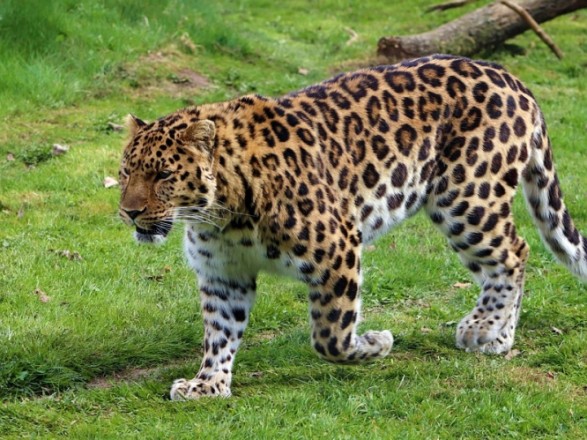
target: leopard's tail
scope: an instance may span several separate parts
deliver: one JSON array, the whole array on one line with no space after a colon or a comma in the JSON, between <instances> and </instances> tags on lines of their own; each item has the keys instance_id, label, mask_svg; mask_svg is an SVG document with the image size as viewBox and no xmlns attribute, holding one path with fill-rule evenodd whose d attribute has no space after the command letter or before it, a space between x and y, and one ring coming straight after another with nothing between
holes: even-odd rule
<instances>
[{"instance_id":1,"label":"leopard's tail","mask_svg":"<svg viewBox=\"0 0 587 440\"><path fill-rule=\"evenodd\" d=\"M575 274L582 280L587 281L587 238L578 231L564 203L558 178L554 168L551 144L546 132L546 126L544 120L540 115L536 124L532 137L529 156L529 161L523 173L523 188L528 207L540 232L542 239L555 256Z\"/></svg>"}]
</instances>

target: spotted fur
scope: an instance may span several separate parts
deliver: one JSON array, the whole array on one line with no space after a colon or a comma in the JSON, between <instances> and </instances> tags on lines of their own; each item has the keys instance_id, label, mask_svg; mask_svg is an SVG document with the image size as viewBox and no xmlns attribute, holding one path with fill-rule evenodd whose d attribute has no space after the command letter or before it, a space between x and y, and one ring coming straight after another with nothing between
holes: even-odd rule
<instances>
[{"instance_id":1,"label":"spotted fur","mask_svg":"<svg viewBox=\"0 0 587 440\"><path fill-rule=\"evenodd\" d=\"M529 250L524 240L517 235L511 212L512 196L521 181L529 207L544 240L553 253L579 277L587 280L587 239L577 231L564 204L541 111L527 87L498 65L450 56L435 56L348 73L277 99L254 96L182 110L149 124L133 117L128 120L132 137L124 153L121 169L121 216L136 227L138 241L160 242L176 220L186 221L185 251L198 279L205 330L204 359L195 379L175 381L171 391L172 399L195 398L206 395L230 396L231 368L255 298L257 273L264 270L290 275L308 284L313 347L320 356L333 362L356 362L386 356L394 343L390 331L355 332L360 310L361 254L364 245L423 208L482 287L476 306L457 326L456 343L461 348L489 353L506 353L512 346L523 294L524 272Z\"/></svg>"}]
</instances>

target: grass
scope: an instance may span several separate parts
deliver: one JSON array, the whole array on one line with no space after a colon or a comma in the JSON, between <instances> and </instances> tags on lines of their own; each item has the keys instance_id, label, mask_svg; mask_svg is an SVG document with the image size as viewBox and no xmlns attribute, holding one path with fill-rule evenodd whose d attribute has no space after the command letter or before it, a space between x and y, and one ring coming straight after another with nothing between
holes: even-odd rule
<instances>
[{"instance_id":1,"label":"grass","mask_svg":"<svg viewBox=\"0 0 587 440\"><path fill-rule=\"evenodd\" d=\"M385 236L364 254L364 329L392 329L397 342L390 358L367 366L343 367L321 362L309 347L306 292L301 284L269 276L260 278L258 303L236 364L232 398L176 404L165 400L172 379L193 375L200 364L202 328L194 280L184 263L177 229L163 248L137 247L116 215L118 190L103 188L103 178L116 175L124 134L108 129L130 111L148 120L189 104L222 100L250 92L277 95L369 62L379 36L423 31L462 13L422 14L430 0L392 2L328 0L319 2L295 0L279 4L267 1L70 1L52 2L7 0L0 3L0 322L0 438L429 438L587 438L587 288L556 264L539 239L520 198L516 200L515 212L519 229L531 246L527 291L515 348L521 353L512 359L463 353L454 348L454 323L470 310L478 294L467 273L426 218L419 215ZM530 33L512 41L526 50L523 56L502 49L489 57L507 66L532 89L543 107L553 140L557 166L570 211L584 232L587 224L585 149L587 114L587 15L582 12L557 19L544 26L567 56L560 62ZM69 153L56 157L49 154L53 142L71 146ZM195 87L196 73L209 79L207 88ZM360 38L350 46L348 27L356 31Z\"/></svg>"}]
</instances>

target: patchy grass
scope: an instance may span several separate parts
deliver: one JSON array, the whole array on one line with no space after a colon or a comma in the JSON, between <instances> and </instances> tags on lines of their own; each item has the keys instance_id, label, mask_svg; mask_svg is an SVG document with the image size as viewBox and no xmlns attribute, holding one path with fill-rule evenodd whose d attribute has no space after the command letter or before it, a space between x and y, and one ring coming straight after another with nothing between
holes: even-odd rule
<instances>
[{"instance_id":1,"label":"patchy grass","mask_svg":"<svg viewBox=\"0 0 587 440\"><path fill-rule=\"evenodd\" d=\"M330 76L337 71L371 63L378 36L421 32L462 13L423 14L430 0L391 2L293 1L282 4L266 1L105 1L21 2L9 0L0 3L0 332L0 438L276 438L511 438L587 438L587 313L586 290L544 249L519 197L514 208L520 232L531 244L526 297L517 338L518 356L511 359L466 354L454 348L455 322L471 309L477 295L467 272L424 216L415 217L370 247L364 254L364 329L392 329L397 342L390 358L366 366L344 367L320 362L309 346L306 290L301 284L269 276L260 278L258 303L236 364L232 398L177 404L165 400L172 379L193 375L199 366L202 326L193 276L185 266L177 229L163 248L137 247L115 214L119 191L102 187L104 177L115 176L125 134L111 130L129 111L149 120L189 104L226 99L251 91L275 96ZM512 41L526 52L523 57L505 49L491 56L523 79L542 103L554 144L556 161L569 210L584 232L587 226L587 185L585 128L587 121L587 15L583 12L556 19L544 26L567 56L560 63L530 32ZM70 152L57 158L49 155L52 143L69 144ZM350 46L350 28L359 36Z\"/></svg>"}]
</instances>

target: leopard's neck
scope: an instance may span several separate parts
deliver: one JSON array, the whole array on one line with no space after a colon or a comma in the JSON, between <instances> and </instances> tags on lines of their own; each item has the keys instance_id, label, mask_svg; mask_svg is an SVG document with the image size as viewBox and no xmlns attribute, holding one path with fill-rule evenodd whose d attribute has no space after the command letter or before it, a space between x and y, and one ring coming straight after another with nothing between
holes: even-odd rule
<instances>
[{"instance_id":1,"label":"leopard's neck","mask_svg":"<svg viewBox=\"0 0 587 440\"><path fill-rule=\"evenodd\" d=\"M274 101L258 97L243 97L229 102L202 105L196 108L186 110L190 116L213 121L216 127L216 136L214 150L213 174L216 179L216 188L215 201L225 209L220 209L219 213L223 218L225 223L244 221L257 222L263 215L261 202L266 195L263 180L254 170L252 164L256 158L258 144L256 136L260 135L254 128L254 114L264 114L265 108L275 106Z\"/></svg>"}]
</instances>

